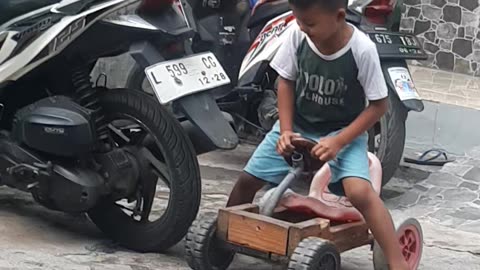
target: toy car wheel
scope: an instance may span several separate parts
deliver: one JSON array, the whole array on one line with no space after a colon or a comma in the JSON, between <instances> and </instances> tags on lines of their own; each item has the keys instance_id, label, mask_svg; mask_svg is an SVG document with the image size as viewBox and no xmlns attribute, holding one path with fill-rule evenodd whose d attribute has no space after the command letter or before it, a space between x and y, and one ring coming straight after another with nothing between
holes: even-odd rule
<instances>
[{"instance_id":1,"label":"toy car wheel","mask_svg":"<svg viewBox=\"0 0 480 270\"><path fill-rule=\"evenodd\" d=\"M221 246L221 240L216 238L217 222L216 217L203 217L193 222L186 236L186 243L185 247L186 253L186 260L191 269L198 270L224 270L228 268L234 257L235 253Z\"/></svg>"},{"instance_id":2,"label":"toy car wheel","mask_svg":"<svg viewBox=\"0 0 480 270\"><path fill-rule=\"evenodd\" d=\"M288 270L340 270L341 259L339 253L336 248L331 242L314 237L309 237L300 242L290 259Z\"/></svg>"},{"instance_id":3,"label":"toy car wheel","mask_svg":"<svg viewBox=\"0 0 480 270\"><path fill-rule=\"evenodd\" d=\"M404 221L401 225L396 228L397 235L402 254L403 254L408 265L410 270L416 270L419 266L423 250L423 232L420 224L415 218L411 218ZM373 261L375 270L389 270L388 266L386 258L385 258L382 250L375 240L373 248Z\"/></svg>"}]
</instances>

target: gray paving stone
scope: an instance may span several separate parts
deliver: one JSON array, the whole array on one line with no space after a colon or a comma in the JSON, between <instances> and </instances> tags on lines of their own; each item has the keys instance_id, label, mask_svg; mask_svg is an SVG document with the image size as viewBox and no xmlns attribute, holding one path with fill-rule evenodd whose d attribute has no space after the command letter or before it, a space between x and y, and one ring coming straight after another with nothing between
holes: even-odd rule
<instances>
[{"instance_id":1,"label":"gray paving stone","mask_svg":"<svg viewBox=\"0 0 480 270\"><path fill-rule=\"evenodd\" d=\"M407 207L411 205L413 205L417 203L419 199L420 194L414 191L411 191L407 192L399 198L400 200L400 205Z\"/></svg>"},{"instance_id":2,"label":"gray paving stone","mask_svg":"<svg viewBox=\"0 0 480 270\"><path fill-rule=\"evenodd\" d=\"M442 172L450 173L458 176L462 177L469 171L474 167L471 165L464 165L456 163L449 163L444 165L441 171Z\"/></svg>"},{"instance_id":3,"label":"gray paving stone","mask_svg":"<svg viewBox=\"0 0 480 270\"><path fill-rule=\"evenodd\" d=\"M464 177L465 179L475 181L480 183L480 168L478 167L474 167L464 175Z\"/></svg>"},{"instance_id":4,"label":"gray paving stone","mask_svg":"<svg viewBox=\"0 0 480 270\"><path fill-rule=\"evenodd\" d=\"M416 184L412 187L422 192L426 192L429 191L430 188L427 187L423 185L419 184Z\"/></svg>"},{"instance_id":5,"label":"gray paving stone","mask_svg":"<svg viewBox=\"0 0 480 270\"><path fill-rule=\"evenodd\" d=\"M459 186L459 187L463 187L469 189L473 191L477 191L479 189L479 185L477 184L472 183L468 182L462 182Z\"/></svg>"},{"instance_id":6,"label":"gray paving stone","mask_svg":"<svg viewBox=\"0 0 480 270\"><path fill-rule=\"evenodd\" d=\"M479 220L471 222L467 223L466 223L458 227L459 230L461 230L474 233L480 234L480 220Z\"/></svg>"},{"instance_id":7,"label":"gray paving stone","mask_svg":"<svg viewBox=\"0 0 480 270\"><path fill-rule=\"evenodd\" d=\"M480 200L476 200L472 203L474 203L478 205L480 205Z\"/></svg>"},{"instance_id":8,"label":"gray paving stone","mask_svg":"<svg viewBox=\"0 0 480 270\"><path fill-rule=\"evenodd\" d=\"M418 203L420 205L435 206L439 204L442 201L425 195L421 195L419 200Z\"/></svg>"},{"instance_id":9,"label":"gray paving stone","mask_svg":"<svg viewBox=\"0 0 480 270\"><path fill-rule=\"evenodd\" d=\"M201 175L202 179L217 180L228 180L233 181L237 180L238 176L241 175L239 171L232 170L216 167L206 166L202 166L200 167L201 171Z\"/></svg>"},{"instance_id":10,"label":"gray paving stone","mask_svg":"<svg viewBox=\"0 0 480 270\"><path fill-rule=\"evenodd\" d=\"M468 165L470 165L476 167L480 167L480 160L474 159L469 159L463 164Z\"/></svg>"},{"instance_id":11,"label":"gray paving stone","mask_svg":"<svg viewBox=\"0 0 480 270\"><path fill-rule=\"evenodd\" d=\"M458 202L472 202L478 198L478 194L467 189L463 188L457 188L453 189L448 189L443 192L443 196L445 200L449 201Z\"/></svg>"},{"instance_id":12,"label":"gray paving stone","mask_svg":"<svg viewBox=\"0 0 480 270\"><path fill-rule=\"evenodd\" d=\"M480 147L474 147L474 148L469 151L468 151L467 155L472 158L475 159L480 160Z\"/></svg>"},{"instance_id":13,"label":"gray paving stone","mask_svg":"<svg viewBox=\"0 0 480 270\"><path fill-rule=\"evenodd\" d=\"M436 173L432 173L428 178L426 181L427 184L432 184L430 185L446 188L451 188L456 187L461 183L462 179L458 177L448 173L442 173L438 172Z\"/></svg>"},{"instance_id":14,"label":"gray paving stone","mask_svg":"<svg viewBox=\"0 0 480 270\"><path fill-rule=\"evenodd\" d=\"M439 220L438 223L439 225L446 226L451 228L455 228L455 229L464 224L468 223L468 220L463 219L459 218L451 217L441 220Z\"/></svg>"},{"instance_id":15,"label":"gray paving stone","mask_svg":"<svg viewBox=\"0 0 480 270\"><path fill-rule=\"evenodd\" d=\"M463 207L456 211L455 213L451 214L451 216L458 218L469 220L480 220L480 208L474 207Z\"/></svg>"},{"instance_id":16,"label":"gray paving stone","mask_svg":"<svg viewBox=\"0 0 480 270\"><path fill-rule=\"evenodd\" d=\"M446 218L448 216L450 216L455 213L455 210L449 209L438 209L438 210L428 215L430 216L430 217L438 220L442 220Z\"/></svg>"},{"instance_id":17,"label":"gray paving stone","mask_svg":"<svg viewBox=\"0 0 480 270\"><path fill-rule=\"evenodd\" d=\"M445 189L438 187L435 186L431 188L426 192L427 197L428 196L433 197L437 195ZM443 196L442 197L443 199Z\"/></svg>"},{"instance_id":18,"label":"gray paving stone","mask_svg":"<svg viewBox=\"0 0 480 270\"><path fill-rule=\"evenodd\" d=\"M390 200L398 197L402 195L403 193L402 191L391 189L384 188L382 191L381 196L383 200Z\"/></svg>"},{"instance_id":19,"label":"gray paving stone","mask_svg":"<svg viewBox=\"0 0 480 270\"><path fill-rule=\"evenodd\" d=\"M395 178L398 178L403 180L408 183L413 184L421 182L426 179L430 176L431 172L424 170L421 168L416 168L412 166L415 164L409 164L404 166L400 166L395 173ZM437 168L438 170L438 165Z\"/></svg>"},{"instance_id":20,"label":"gray paving stone","mask_svg":"<svg viewBox=\"0 0 480 270\"><path fill-rule=\"evenodd\" d=\"M439 204L438 203L438 208L441 209L453 209L455 210L461 207L466 207L468 206L470 202L461 202L455 201L441 200Z\"/></svg>"}]
</instances>

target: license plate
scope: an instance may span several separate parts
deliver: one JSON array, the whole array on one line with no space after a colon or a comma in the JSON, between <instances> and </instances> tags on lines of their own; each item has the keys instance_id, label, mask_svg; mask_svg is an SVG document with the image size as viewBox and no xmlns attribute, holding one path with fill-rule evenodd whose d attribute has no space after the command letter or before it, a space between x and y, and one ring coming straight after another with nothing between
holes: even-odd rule
<instances>
[{"instance_id":1,"label":"license plate","mask_svg":"<svg viewBox=\"0 0 480 270\"><path fill-rule=\"evenodd\" d=\"M387 69L391 80L400 99L400 100L421 99L414 84L409 72L407 68L401 67L394 67Z\"/></svg>"},{"instance_id":2,"label":"license plate","mask_svg":"<svg viewBox=\"0 0 480 270\"><path fill-rule=\"evenodd\" d=\"M179 59L159 63L146 68L145 73L160 103L165 104L187 95L211 89L228 84L231 82L228 76L222 66L213 53L204 53Z\"/></svg>"},{"instance_id":3,"label":"license plate","mask_svg":"<svg viewBox=\"0 0 480 270\"><path fill-rule=\"evenodd\" d=\"M378 32L372 32L368 34L371 40L376 43L378 51L381 57L386 58L406 58L422 60L427 59L427 55L424 51L420 43L417 38L413 35L406 34L400 33Z\"/></svg>"}]
</instances>

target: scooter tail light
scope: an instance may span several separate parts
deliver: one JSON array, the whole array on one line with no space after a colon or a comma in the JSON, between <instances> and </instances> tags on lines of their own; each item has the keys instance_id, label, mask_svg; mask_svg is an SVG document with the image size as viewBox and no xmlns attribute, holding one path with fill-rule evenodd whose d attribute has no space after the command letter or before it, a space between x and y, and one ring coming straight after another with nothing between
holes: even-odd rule
<instances>
[{"instance_id":1,"label":"scooter tail light","mask_svg":"<svg viewBox=\"0 0 480 270\"><path fill-rule=\"evenodd\" d=\"M394 8L395 4L395 1L387 0L374 0L369 5L365 7L364 14L367 19L372 23L379 24L385 24L389 16L392 12Z\"/></svg>"},{"instance_id":2,"label":"scooter tail light","mask_svg":"<svg viewBox=\"0 0 480 270\"><path fill-rule=\"evenodd\" d=\"M172 6L175 1L176 0L142 0L138 10L145 13L154 13L159 11L163 11L164 9L169 7Z\"/></svg>"}]
</instances>

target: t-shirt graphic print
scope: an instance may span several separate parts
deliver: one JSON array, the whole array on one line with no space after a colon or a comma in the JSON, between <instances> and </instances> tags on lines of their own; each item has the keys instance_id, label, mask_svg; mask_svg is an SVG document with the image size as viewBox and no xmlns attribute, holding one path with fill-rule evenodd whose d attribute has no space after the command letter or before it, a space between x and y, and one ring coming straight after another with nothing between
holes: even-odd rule
<instances>
[{"instance_id":1,"label":"t-shirt graphic print","mask_svg":"<svg viewBox=\"0 0 480 270\"><path fill-rule=\"evenodd\" d=\"M295 93L295 123L305 130L316 132L328 132L339 129L348 125L365 109L366 100L377 100L385 98L388 94L387 88L381 68L375 44L364 34L353 26L354 32L346 46L334 54L330 55L323 55L310 40L296 25L283 45L280 49L270 65L284 78L296 82Z\"/></svg>"}]
</instances>

